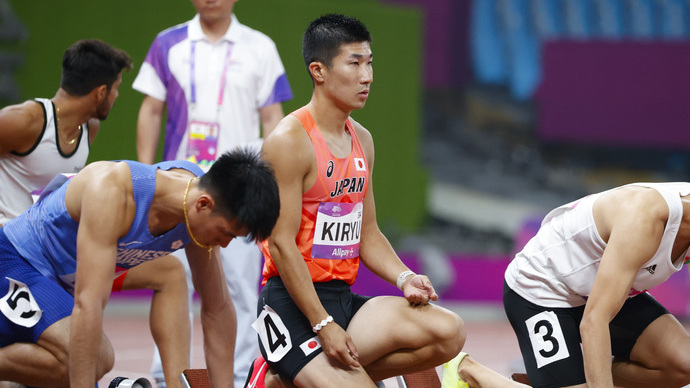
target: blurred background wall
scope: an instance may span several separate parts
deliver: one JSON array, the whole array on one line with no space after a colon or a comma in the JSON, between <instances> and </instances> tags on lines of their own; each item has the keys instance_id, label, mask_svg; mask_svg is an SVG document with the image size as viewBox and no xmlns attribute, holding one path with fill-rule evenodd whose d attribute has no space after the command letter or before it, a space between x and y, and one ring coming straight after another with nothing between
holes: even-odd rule
<instances>
[{"instance_id":1,"label":"blurred background wall","mask_svg":"<svg viewBox=\"0 0 690 388\"><path fill-rule=\"evenodd\" d=\"M410 232L421 227L425 217L426 171L420 164L420 134L422 105L420 64L422 29L420 11L406 7L397 7L370 0L352 0L345 2L306 0L245 0L237 3L235 11L241 22L267 34L275 41L282 58L295 98L283 105L287 114L310 100L312 86L301 57L301 36L309 22L322 14L336 12L355 15L368 25L374 37L373 48L375 55L375 85L366 109L353 112L353 117L371 130L375 140L377 155L375 167L377 203L377 213L382 223ZM15 92L5 99L5 104L35 97L52 97L59 86L62 55L69 45L81 38L98 38L126 51L134 58L135 70L124 75L119 98L93 145L90 161L108 159L136 159L136 121L142 95L130 87L156 34L164 29L191 19L195 12L191 2L184 0L146 0L98 1L76 0L56 2L13 1L1 0L6 13L2 20L6 26L11 19L24 32L5 42L3 51L15 53L21 64L14 67Z\"/></svg>"}]
</instances>

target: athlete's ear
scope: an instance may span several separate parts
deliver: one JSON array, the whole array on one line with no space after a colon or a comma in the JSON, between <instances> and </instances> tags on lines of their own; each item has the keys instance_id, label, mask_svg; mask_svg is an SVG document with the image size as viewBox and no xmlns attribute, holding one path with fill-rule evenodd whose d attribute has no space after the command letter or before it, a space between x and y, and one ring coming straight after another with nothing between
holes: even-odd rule
<instances>
[{"instance_id":1,"label":"athlete's ear","mask_svg":"<svg viewBox=\"0 0 690 388\"><path fill-rule=\"evenodd\" d=\"M202 211L200 210L207 209L213 211L213 210L215 206L215 202L213 198L209 195L207 194L201 194L197 200L196 203L196 207L197 211Z\"/></svg>"},{"instance_id":2,"label":"athlete's ear","mask_svg":"<svg viewBox=\"0 0 690 388\"><path fill-rule=\"evenodd\" d=\"M311 74L314 81L320 83L324 82L324 77L327 72L327 68L323 63L319 62L311 62L308 68L310 73Z\"/></svg>"},{"instance_id":3,"label":"athlete's ear","mask_svg":"<svg viewBox=\"0 0 690 388\"><path fill-rule=\"evenodd\" d=\"M99 105L107 98L108 94L108 89L107 85L103 84L95 88L91 93L95 93L95 97L98 105Z\"/></svg>"}]
</instances>

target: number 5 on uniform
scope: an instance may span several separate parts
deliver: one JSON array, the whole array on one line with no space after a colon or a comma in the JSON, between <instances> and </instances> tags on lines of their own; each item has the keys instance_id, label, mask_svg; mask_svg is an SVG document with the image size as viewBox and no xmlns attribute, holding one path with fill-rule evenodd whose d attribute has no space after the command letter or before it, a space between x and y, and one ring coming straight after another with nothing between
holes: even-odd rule
<instances>
[{"instance_id":1,"label":"number 5 on uniform","mask_svg":"<svg viewBox=\"0 0 690 388\"><path fill-rule=\"evenodd\" d=\"M0 300L0 311L11 321L18 325L29 328L33 327L41 319L42 313L39 307L27 285L19 281L10 278L6 278L9 282L9 286L7 294Z\"/></svg>"}]
</instances>

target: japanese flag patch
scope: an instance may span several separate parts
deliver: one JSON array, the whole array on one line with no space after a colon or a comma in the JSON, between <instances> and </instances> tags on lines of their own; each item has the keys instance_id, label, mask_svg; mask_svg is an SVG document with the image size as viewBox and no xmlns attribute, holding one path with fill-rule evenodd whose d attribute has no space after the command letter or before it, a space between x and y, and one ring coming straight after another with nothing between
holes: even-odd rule
<instances>
[{"instance_id":1,"label":"japanese flag patch","mask_svg":"<svg viewBox=\"0 0 690 388\"><path fill-rule=\"evenodd\" d=\"M300 347L306 357L321 347L320 340L319 342L318 336L314 336L314 337L309 339L301 344Z\"/></svg>"}]
</instances>

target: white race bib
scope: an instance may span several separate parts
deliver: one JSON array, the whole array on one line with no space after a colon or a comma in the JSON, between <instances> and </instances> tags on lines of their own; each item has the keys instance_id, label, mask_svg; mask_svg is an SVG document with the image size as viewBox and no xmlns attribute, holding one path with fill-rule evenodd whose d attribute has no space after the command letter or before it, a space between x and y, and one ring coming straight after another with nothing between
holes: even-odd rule
<instances>
[{"instance_id":1,"label":"white race bib","mask_svg":"<svg viewBox=\"0 0 690 388\"><path fill-rule=\"evenodd\" d=\"M545 311L534 316L525 321L534 353L538 368L569 357L569 353L558 318L554 312L550 311Z\"/></svg>"},{"instance_id":2,"label":"white race bib","mask_svg":"<svg viewBox=\"0 0 690 388\"><path fill-rule=\"evenodd\" d=\"M292 348L292 344L290 334L283 322L276 312L266 304L263 310L259 316L254 322L252 326L258 334L264 348L267 353L267 359L272 362L277 362L283 358Z\"/></svg>"},{"instance_id":3,"label":"white race bib","mask_svg":"<svg viewBox=\"0 0 690 388\"><path fill-rule=\"evenodd\" d=\"M19 281L7 277L9 281L9 288L7 293L0 301L0 310L9 320L18 325L29 328L34 326L40 320L42 313L39 307L27 285Z\"/></svg>"},{"instance_id":4,"label":"white race bib","mask_svg":"<svg viewBox=\"0 0 690 388\"><path fill-rule=\"evenodd\" d=\"M347 259L359 256L359 244L361 236L363 205L361 202L355 203L339 203L323 202L319 204L315 228L311 258L339 259Z\"/></svg>"}]
</instances>

